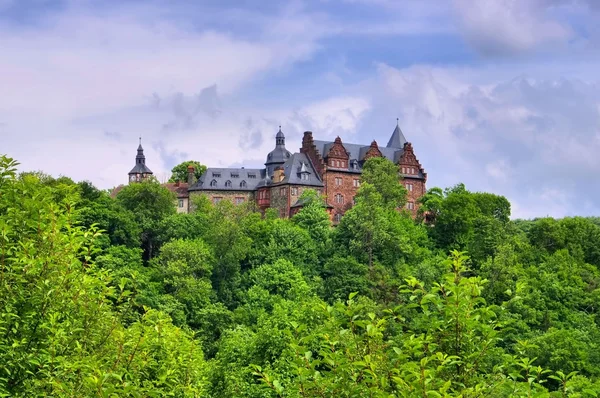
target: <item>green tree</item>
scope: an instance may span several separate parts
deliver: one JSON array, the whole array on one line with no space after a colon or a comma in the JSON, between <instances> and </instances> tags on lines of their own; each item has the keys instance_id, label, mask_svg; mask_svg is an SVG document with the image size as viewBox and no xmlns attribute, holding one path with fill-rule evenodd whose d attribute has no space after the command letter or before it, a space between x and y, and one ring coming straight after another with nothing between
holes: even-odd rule
<instances>
[{"instance_id":1,"label":"green tree","mask_svg":"<svg viewBox=\"0 0 600 398\"><path fill-rule=\"evenodd\" d=\"M117 195L116 200L118 204L133 214L141 230L140 240L145 253L145 258L149 259L153 257L159 241L160 229L159 229L161 221L165 218L176 213L174 203L175 197L174 193L163 187L154 179L148 179L140 183L131 184L122 189Z\"/></svg>"},{"instance_id":2,"label":"green tree","mask_svg":"<svg viewBox=\"0 0 600 398\"><path fill-rule=\"evenodd\" d=\"M385 207L394 208L401 208L405 205L407 191L403 185L399 183L401 178L399 173L398 166L386 158L382 157L371 157L364 163L361 179L363 183L368 183L374 186L376 190L381 196L382 203Z\"/></svg>"},{"instance_id":3,"label":"green tree","mask_svg":"<svg viewBox=\"0 0 600 398\"><path fill-rule=\"evenodd\" d=\"M319 257L323 256L330 246L331 226L331 222L325 206L325 201L318 194L315 190L305 190L302 194L299 199L303 203L303 207L292 218L292 222L307 231L317 246L319 253Z\"/></svg>"},{"instance_id":4,"label":"green tree","mask_svg":"<svg viewBox=\"0 0 600 398\"><path fill-rule=\"evenodd\" d=\"M185 161L175 166L171 170L172 174L168 182L178 182L176 181L184 182L188 182L188 168L190 165L194 167L194 179L197 181L202 175L206 171L206 167L197 161L189 160L191 161Z\"/></svg>"},{"instance_id":5,"label":"green tree","mask_svg":"<svg viewBox=\"0 0 600 398\"><path fill-rule=\"evenodd\" d=\"M164 396L170 394L181 396L206 396L207 367L200 349L189 333L173 326L165 315L155 311L148 311L137 321L126 327L114 305L126 306L129 294L124 280L117 283L118 287L112 287L110 271L98 269L91 260L96 250L95 243L98 233L93 229L87 230L77 226L74 205L77 195L55 196L60 187L42 184L37 178L15 179L16 162L1 155L0 163L0 300L0 395L20 397L45 396Z\"/></svg>"}]
</instances>

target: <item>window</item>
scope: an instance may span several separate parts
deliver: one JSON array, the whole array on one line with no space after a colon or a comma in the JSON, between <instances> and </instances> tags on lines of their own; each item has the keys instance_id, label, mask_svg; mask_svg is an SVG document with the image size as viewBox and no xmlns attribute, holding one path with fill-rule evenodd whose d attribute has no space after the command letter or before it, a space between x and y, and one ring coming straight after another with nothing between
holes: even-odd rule
<instances>
[{"instance_id":1,"label":"window","mask_svg":"<svg viewBox=\"0 0 600 398\"><path fill-rule=\"evenodd\" d=\"M286 188L282 187L281 189L280 187L280 196L286 196Z\"/></svg>"},{"instance_id":2,"label":"window","mask_svg":"<svg viewBox=\"0 0 600 398\"><path fill-rule=\"evenodd\" d=\"M402 170L402 174L406 174L406 169L407 168L403 167L400 169Z\"/></svg>"},{"instance_id":3,"label":"window","mask_svg":"<svg viewBox=\"0 0 600 398\"><path fill-rule=\"evenodd\" d=\"M245 202L245 198L243 197L235 197L235 204L238 205L243 204Z\"/></svg>"},{"instance_id":4,"label":"window","mask_svg":"<svg viewBox=\"0 0 600 398\"><path fill-rule=\"evenodd\" d=\"M213 179L210 184L211 187L216 187L217 185L217 181Z\"/></svg>"},{"instance_id":5,"label":"window","mask_svg":"<svg viewBox=\"0 0 600 398\"><path fill-rule=\"evenodd\" d=\"M248 178L250 179L254 179L256 178L256 174L248 174Z\"/></svg>"},{"instance_id":6,"label":"window","mask_svg":"<svg viewBox=\"0 0 600 398\"><path fill-rule=\"evenodd\" d=\"M225 183L225 187L230 188L232 187L232 182L229 180L228 179Z\"/></svg>"},{"instance_id":7,"label":"window","mask_svg":"<svg viewBox=\"0 0 600 398\"><path fill-rule=\"evenodd\" d=\"M353 182L353 186L356 187L360 187L360 180L358 179L354 179Z\"/></svg>"},{"instance_id":8,"label":"window","mask_svg":"<svg viewBox=\"0 0 600 398\"><path fill-rule=\"evenodd\" d=\"M298 188L296 187L292 187L291 190L291 195L295 196L298 195Z\"/></svg>"},{"instance_id":9,"label":"window","mask_svg":"<svg viewBox=\"0 0 600 398\"><path fill-rule=\"evenodd\" d=\"M240 188L246 188L247 186L247 182L246 184L245 180L242 180L240 183Z\"/></svg>"},{"instance_id":10,"label":"window","mask_svg":"<svg viewBox=\"0 0 600 398\"><path fill-rule=\"evenodd\" d=\"M414 202L408 202L407 204L407 208L410 210L414 210Z\"/></svg>"},{"instance_id":11,"label":"window","mask_svg":"<svg viewBox=\"0 0 600 398\"><path fill-rule=\"evenodd\" d=\"M340 160L336 161L336 167L338 167L339 169L340 165L340 161L338 161Z\"/></svg>"},{"instance_id":12,"label":"window","mask_svg":"<svg viewBox=\"0 0 600 398\"><path fill-rule=\"evenodd\" d=\"M217 204L222 201L223 198L221 197L213 197L213 203L216 204Z\"/></svg>"},{"instance_id":13,"label":"window","mask_svg":"<svg viewBox=\"0 0 600 398\"><path fill-rule=\"evenodd\" d=\"M338 194L335 195L334 199L335 203L343 204L344 203L344 199L343 195L338 193Z\"/></svg>"},{"instance_id":14,"label":"window","mask_svg":"<svg viewBox=\"0 0 600 398\"><path fill-rule=\"evenodd\" d=\"M302 173L301 175L301 179L307 181L309 180L309 174L307 173Z\"/></svg>"},{"instance_id":15,"label":"window","mask_svg":"<svg viewBox=\"0 0 600 398\"><path fill-rule=\"evenodd\" d=\"M183 208L184 206L184 201L183 199L179 199L178 202L178 206L179 208Z\"/></svg>"},{"instance_id":16,"label":"window","mask_svg":"<svg viewBox=\"0 0 600 398\"><path fill-rule=\"evenodd\" d=\"M232 173L230 174L231 178L239 178L239 174L237 173Z\"/></svg>"},{"instance_id":17,"label":"window","mask_svg":"<svg viewBox=\"0 0 600 398\"><path fill-rule=\"evenodd\" d=\"M338 213L337 212L334 216L334 222L339 222L341 221L341 217L342 215Z\"/></svg>"},{"instance_id":18,"label":"window","mask_svg":"<svg viewBox=\"0 0 600 398\"><path fill-rule=\"evenodd\" d=\"M410 192L414 191L413 190L413 184L407 183L406 186L407 190Z\"/></svg>"},{"instance_id":19,"label":"window","mask_svg":"<svg viewBox=\"0 0 600 398\"><path fill-rule=\"evenodd\" d=\"M335 180L335 185L337 186L341 186L343 182L342 178L340 177L336 177Z\"/></svg>"},{"instance_id":20,"label":"window","mask_svg":"<svg viewBox=\"0 0 600 398\"><path fill-rule=\"evenodd\" d=\"M411 174L415 174L415 170L414 167L411 167Z\"/></svg>"},{"instance_id":21,"label":"window","mask_svg":"<svg viewBox=\"0 0 600 398\"><path fill-rule=\"evenodd\" d=\"M217 172L213 172L212 175L215 178L219 178L221 177L221 173Z\"/></svg>"},{"instance_id":22,"label":"window","mask_svg":"<svg viewBox=\"0 0 600 398\"><path fill-rule=\"evenodd\" d=\"M345 162L343 161L341 161L341 167L344 168L345 168Z\"/></svg>"}]
</instances>

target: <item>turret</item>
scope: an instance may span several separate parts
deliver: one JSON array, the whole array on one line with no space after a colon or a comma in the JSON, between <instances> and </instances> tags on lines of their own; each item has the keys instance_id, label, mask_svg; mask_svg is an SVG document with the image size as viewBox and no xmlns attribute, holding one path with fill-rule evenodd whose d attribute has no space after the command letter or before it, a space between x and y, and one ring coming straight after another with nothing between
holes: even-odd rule
<instances>
[{"instance_id":1,"label":"turret","mask_svg":"<svg viewBox=\"0 0 600 398\"><path fill-rule=\"evenodd\" d=\"M139 144L136 157L135 164L134 168L128 173L129 177L129 182L140 182L154 173L146 166L145 161L145 157L143 148L141 142L141 136L139 139Z\"/></svg>"},{"instance_id":2,"label":"turret","mask_svg":"<svg viewBox=\"0 0 600 398\"><path fill-rule=\"evenodd\" d=\"M273 177L275 169L279 166L283 166L284 163L290 158L291 154L285 147L285 136L281 130L281 126L279 126L279 130L276 135L275 139L276 143L275 148L267 155L267 159L265 164L267 171L267 176Z\"/></svg>"}]
</instances>

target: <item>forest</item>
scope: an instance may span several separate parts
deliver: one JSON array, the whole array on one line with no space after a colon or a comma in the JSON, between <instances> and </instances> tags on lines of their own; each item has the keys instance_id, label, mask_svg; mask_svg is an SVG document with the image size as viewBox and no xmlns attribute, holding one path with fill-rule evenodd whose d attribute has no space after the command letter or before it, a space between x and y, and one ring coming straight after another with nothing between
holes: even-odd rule
<instances>
[{"instance_id":1,"label":"forest","mask_svg":"<svg viewBox=\"0 0 600 398\"><path fill-rule=\"evenodd\" d=\"M402 210L406 196L395 165L381 157L367 160L355 204L334 228L319 196L311 190L303 194L306 205L290 219L281 219L272 211L261 214L249 204L236 205L224 200L214 205L202 195L195 196L190 214L177 214L172 193L153 179L125 186L114 198L86 181L76 182L65 176L55 178L40 172L17 172L18 162L0 155L0 396L13 397L565 397L598 397L600 391L600 220L592 217L548 218L512 221L508 199L491 193L471 192L462 183L445 189L431 188L422 199L417 220Z\"/></svg>"}]
</instances>

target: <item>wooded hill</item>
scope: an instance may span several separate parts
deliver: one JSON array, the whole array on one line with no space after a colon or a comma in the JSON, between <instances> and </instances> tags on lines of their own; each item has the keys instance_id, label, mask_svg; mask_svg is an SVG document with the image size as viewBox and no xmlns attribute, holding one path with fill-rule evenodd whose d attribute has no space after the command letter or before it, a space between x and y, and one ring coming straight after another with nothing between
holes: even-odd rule
<instances>
[{"instance_id":1,"label":"wooded hill","mask_svg":"<svg viewBox=\"0 0 600 398\"><path fill-rule=\"evenodd\" d=\"M224 201L214 206L201 196L194 200L194 213L176 214L172 194L154 180L127 186L114 199L88 182L75 183L67 177L53 178L38 172L17 174L15 161L2 155L0 165L0 395L15 397L55 396L60 397L456 397L596 397L600 392L600 229L597 219L577 218L510 221L510 203L499 195L469 192L462 184L444 190L433 188L422 200L423 217L417 220L396 210L404 204L405 192L392 165L377 157L367 162L356 204L334 229L318 195L306 193L306 206L290 220Z\"/></svg>"}]
</instances>

